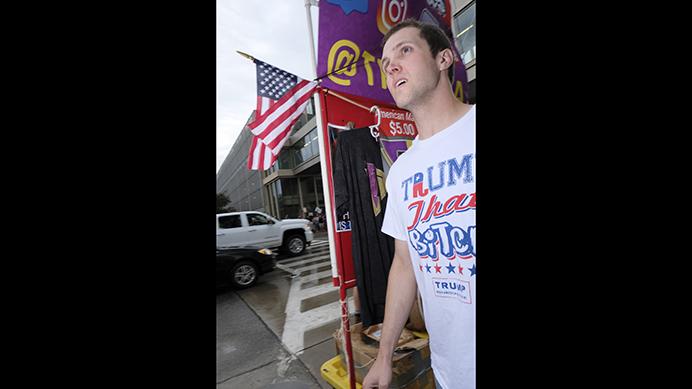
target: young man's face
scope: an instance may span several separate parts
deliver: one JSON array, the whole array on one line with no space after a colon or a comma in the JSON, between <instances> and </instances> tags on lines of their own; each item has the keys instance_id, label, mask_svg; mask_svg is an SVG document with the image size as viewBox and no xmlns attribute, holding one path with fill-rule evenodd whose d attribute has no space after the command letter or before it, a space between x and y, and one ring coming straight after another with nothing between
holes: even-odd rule
<instances>
[{"instance_id":1,"label":"young man's face","mask_svg":"<svg viewBox=\"0 0 692 389\"><path fill-rule=\"evenodd\" d=\"M419 30L415 27L406 27L393 34L387 41L383 48L382 62L387 78L387 86L398 107L408 109L413 105L424 102L428 97L439 81L440 71L426 41L420 35Z\"/></svg>"}]
</instances>

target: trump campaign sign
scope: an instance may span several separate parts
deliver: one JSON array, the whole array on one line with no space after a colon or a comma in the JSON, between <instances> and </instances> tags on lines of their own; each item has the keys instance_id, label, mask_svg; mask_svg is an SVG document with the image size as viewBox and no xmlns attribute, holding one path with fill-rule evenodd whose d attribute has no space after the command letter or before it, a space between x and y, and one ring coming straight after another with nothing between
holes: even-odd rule
<instances>
[{"instance_id":1,"label":"trump campaign sign","mask_svg":"<svg viewBox=\"0 0 692 389\"><path fill-rule=\"evenodd\" d=\"M317 71L318 77L322 77L322 87L372 99L386 104L395 105L386 85L386 76L381 64L382 49L381 44L383 36L396 24L408 18L412 18L425 23L435 24L445 31L451 42L454 42L451 29L452 11L449 0L322 0L319 5L318 56ZM453 85L454 95L466 102L468 98L466 69L458 54L456 47L452 44L455 60L455 79Z\"/></svg>"}]
</instances>

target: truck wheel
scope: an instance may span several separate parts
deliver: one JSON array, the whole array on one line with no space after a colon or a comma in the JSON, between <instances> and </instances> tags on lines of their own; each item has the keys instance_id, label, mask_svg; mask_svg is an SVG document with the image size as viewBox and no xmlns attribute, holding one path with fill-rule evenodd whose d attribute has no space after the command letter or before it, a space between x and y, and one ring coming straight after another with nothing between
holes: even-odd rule
<instances>
[{"instance_id":1,"label":"truck wheel","mask_svg":"<svg viewBox=\"0 0 692 389\"><path fill-rule=\"evenodd\" d=\"M230 275L230 281L233 286L239 289L247 288L253 285L257 282L258 274L258 270L256 265L251 262L247 261L239 261L232 269Z\"/></svg>"},{"instance_id":2,"label":"truck wheel","mask_svg":"<svg viewBox=\"0 0 692 389\"><path fill-rule=\"evenodd\" d=\"M292 256L297 256L303 253L306 247L305 240L301 235L293 235L288 237L285 245L285 249L288 254Z\"/></svg>"}]
</instances>

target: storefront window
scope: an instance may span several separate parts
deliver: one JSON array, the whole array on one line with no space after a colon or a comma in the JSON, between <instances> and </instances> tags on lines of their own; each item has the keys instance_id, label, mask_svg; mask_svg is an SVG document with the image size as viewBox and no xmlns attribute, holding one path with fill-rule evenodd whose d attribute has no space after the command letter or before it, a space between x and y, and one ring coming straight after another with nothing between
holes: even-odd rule
<instances>
[{"instance_id":1,"label":"storefront window","mask_svg":"<svg viewBox=\"0 0 692 389\"><path fill-rule=\"evenodd\" d=\"M465 65L476 59L476 26L475 0L471 5L454 17L454 22L456 31L455 40L456 46Z\"/></svg>"},{"instance_id":2,"label":"storefront window","mask_svg":"<svg viewBox=\"0 0 692 389\"><path fill-rule=\"evenodd\" d=\"M314 115L313 99L311 98L306 106L305 110L299 117L299 118L292 128L292 131L297 131L305 125Z\"/></svg>"},{"instance_id":3,"label":"storefront window","mask_svg":"<svg viewBox=\"0 0 692 389\"><path fill-rule=\"evenodd\" d=\"M270 185L270 195L272 198L272 214L276 216L277 218L281 218L280 217L278 213L278 206L277 202L281 193L280 185L278 180L273 182Z\"/></svg>"},{"instance_id":4,"label":"storefront window","mask_svg":"<svg viewBox=\"0 0 692 389\"><path fill-rule=\"evenodd\" d=\"M303 199L303 204L310 210L314 209L315 206L317 206L317 199L315 189L314 177L311 176L307 177L300 177L301 192Z\"/></svg>"},{"instance_id":5,"label":"storefront window","mask_svg":"<svg viewBox=\"0 0 692 389\"><path fill-rule=\"evenodd\" d=\"M294 154L296 166L297 166L306 161L319 154L319 148L317 140L317 132L315 128L307 134L302 138L294 144Z\"/></svg>"},{"instance_id":6,"label":"storefront window","mask_svg":"<svg viewBox=\"0 0 692 389\"><path fill-rule=\"evenodd\" d=\"M262 177L266 177L270 175L276 171L277 169L277 163L274 163L269 169L264 172L264 176Z\"/></svg>"},{"instance_id":7,"label":"storefront window","mask_svg":"<svg viewBox=\"0 0 692 389\"><path fill-rule=\"evenodd\" d=\"M277 203L280 218L295 218L299 216L300 206L300 198L298 190L298 183L296 178L283 178L274 182L273 184L276 188L275 192L277 196Z\"/></svg>"},{"instance_id":8,"label":"storefront window","mask_svg":"<svg viewBox=\"0 0 692 389\"><path fill-rule=\"evenodd\" d=\"M306 111L308 116L308 118L312 118L314 115L314 107L313 109L314 100L315 99L311 98L308 103L306 107Z\"/></svg>"},{"instance_id":9,"label":"storefront window","mask_svg":"<svg viewBox=\"0 0 692 389\"><path fill-rule=\"evenodd\" d=\"M319 177L315 177L318 203L319 207L324 205L324 201L322 181L321 176L317 176Z\"/></svg>"},{"instance_id":10,"label":"storefront window","mask_svg":"<svg viewBox=\"0 0 692 389\"><path fill-rule=\"evenodd\" d=\"M278 168L281 169L291 169L295 167L295 164L293 156L291 152L285 152L289 150L281 150L284 151L279 153Z\"/></svg>"}]
</instances>

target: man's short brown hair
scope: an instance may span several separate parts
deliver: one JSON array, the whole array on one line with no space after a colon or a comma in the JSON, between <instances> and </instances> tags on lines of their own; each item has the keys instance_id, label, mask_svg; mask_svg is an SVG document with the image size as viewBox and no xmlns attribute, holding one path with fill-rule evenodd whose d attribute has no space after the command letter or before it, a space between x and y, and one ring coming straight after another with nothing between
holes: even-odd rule
<instances>
[{"instance_id":1,"label":"man's short brown hair","mask_svg":"<svg viewBox=\"0 0 692 389\"><path fill-rule=\"evenodd\" d=\"M451 42L442 29L436 25L427 23L422 23L415 19L409 18L397 24L388 31L383 38L382 43L382 48L386 44L387 40L395 33L404 28L409 27L414 27L418 29L420 34L420 37L426 41L433 57L435 59L438 53L445 49L450 49L454 53ZM455 65L454 61L448 69L448 77L452 86L454 83L454 69Z\"/></svg>"}]
</instances>

